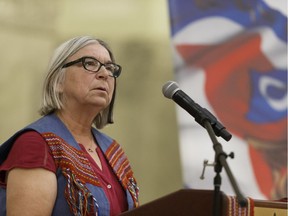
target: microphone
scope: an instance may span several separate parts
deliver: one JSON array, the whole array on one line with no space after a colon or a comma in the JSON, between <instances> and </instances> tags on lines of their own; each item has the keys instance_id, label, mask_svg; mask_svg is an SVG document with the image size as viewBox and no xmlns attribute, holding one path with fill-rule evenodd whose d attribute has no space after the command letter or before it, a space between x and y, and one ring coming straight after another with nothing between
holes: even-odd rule
<instances>
[{"instance_id":1,"label":"microphone","mask_svg":"<svg viewBox=\"0 0 288 216\"><path fill-rule=\"evenodd\" d=\"M179 88L177 83L172 81L168 81L167 83L163 85L162 90L163 95L168 98L171 99L184 109L191 115L194 117L195 121L205 128L204 124L205 120L209 121L217 137L221 136L224 140L228 141L230 140L232 136L226 129L217 119L215 116L206 109L201 107L201 106L196 103L186 94Z\"/></svg>"}]
</instances>

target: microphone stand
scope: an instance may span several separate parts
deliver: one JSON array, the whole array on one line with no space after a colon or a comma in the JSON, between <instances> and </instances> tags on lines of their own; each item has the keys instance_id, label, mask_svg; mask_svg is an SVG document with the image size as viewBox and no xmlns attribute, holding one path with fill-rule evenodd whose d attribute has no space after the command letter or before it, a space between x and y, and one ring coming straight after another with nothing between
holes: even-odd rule
<instances>
[{"instance_id":1,"label":"microphone stand","mask_svg":"<svg viewBox=\"0 0 288 216\"><path fill-rule=\"evenodd\" d=\"M213 143L213 148L215 152L215 163L214 170L216 174L214 178L214 195L213 212L213 216L220 216L221 198L220 190L221 182L221 178L220 174L223 166L228 176L233 188L240 206L243 207L247 206L247 201L242 194L230 169L226 160L227 157L229 156L233 158L233 153L229 155L226 154L223 150L222 146L218 141L209 120L205 119L204 120L204 125Z\"/></svg>"}]
</instances>

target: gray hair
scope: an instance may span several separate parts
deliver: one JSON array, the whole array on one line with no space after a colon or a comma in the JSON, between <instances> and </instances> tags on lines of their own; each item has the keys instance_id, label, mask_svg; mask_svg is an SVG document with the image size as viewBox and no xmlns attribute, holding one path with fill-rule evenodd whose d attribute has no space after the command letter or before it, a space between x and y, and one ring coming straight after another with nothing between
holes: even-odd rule
<instances>
[{"instance_id":1,"label":"gray hair","mask_svg":"<svg viewBox=\"0 0 288 216\"><path fill-rule=\"evenodd\" d=\"M115 62L114 56L112 52L107 43L99 39L89 36L79 36L71 39L61 44L55 51L49 63L47 71L47 75L44 82L42 104L39 113L44 116L49 114L55 111L63 108L63 95L59 92L58 87L60 83L64 80L65 75L65 71L62 67L67 59L73 55L78 51L89 44L98 43L108 50L110 57L112 62ZM107 107L96 116L93 122L94 125L99 129L103 128L105 125L113 123L113 109L116 91L116 80L115 78L113 95L109 106Z\"/></svg>"}]
</instances>

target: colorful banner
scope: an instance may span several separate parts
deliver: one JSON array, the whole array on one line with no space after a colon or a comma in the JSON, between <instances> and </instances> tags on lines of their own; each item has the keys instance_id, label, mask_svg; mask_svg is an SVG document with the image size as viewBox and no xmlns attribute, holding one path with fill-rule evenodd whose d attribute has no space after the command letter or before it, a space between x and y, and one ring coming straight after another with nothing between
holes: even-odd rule
<instances>
[{"instance_id":1,"label":"colorful banner","mask_svg":"<svg viewBox=\"0 0 288 216\"><path fill-rule=\"evenodd\" d=\"M287 16L277 10L271 8L262 0L235 0L169 0L169 7L171 26L171 39L174 53L175 79L181 89L187 93L194 101L214 114L233 136L231 140L227 142L221 138L217 138L226 153L234 152L235 159L228 157L227 161L243 195L258 199L276 199L287 197ZM213 180L215 175L214 168L206 166L204 181L199 178L202 172L204 160L209 160L208 164L213 163L215 154L211 140L206 130L194 121L193 117L177 105L177 112L179 123L180 151L183 168L183 179L185 186L189 188L214 189ZM222 181L221 190L230 195L235 195L234 191L226 174L224 168L221 173Z\"/></svg>"}]
</instances>

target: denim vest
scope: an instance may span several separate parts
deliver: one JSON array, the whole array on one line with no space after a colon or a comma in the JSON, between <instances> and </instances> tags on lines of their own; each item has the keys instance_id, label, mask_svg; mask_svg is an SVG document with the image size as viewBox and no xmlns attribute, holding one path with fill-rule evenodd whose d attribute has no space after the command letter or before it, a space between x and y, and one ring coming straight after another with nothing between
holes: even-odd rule
<instances>
[{"instance_id":1,"label":"denim vest","mask_svg":"<svg viewBox=\"0 0 288 216\"><path fill-rule=\"evenodd\" d=\"M12 146L17 137L22 133L29 130L33 130L42 135L50 148L52 152L55 151L55 146L48 144L52 140L58 137L61 140L68 144L70 148L81 151L80 147L67 128L55 114L51 114L41 118L18 132L0 146L0 165L4 162L7 157ZM110 164L123 188L125 189L129 210L138 206L138 188L129 164L125 172L119 170L119 166L123 161L127 162L127 158L123 154L122 150L118 144L116 145L113 139L93 128L92 131L95 139L109 162L112 160L114 150L107 157L107 152L112 146L118 149L116 151L121 151L123 156L115 163L115 159L113 158L114 162ZM57 161L61 163L61 158L56 159L53 155L57 168L57 196L52 215L58 216L66 215L64 216L73 215L82 215L81 210L74 209L74 214L72 211L65 197L65 187L67 187L67 182L73 181L72 177L77 178L77 173L65 173L68 169L64 170L57 166ZM103 190L99 185L97 186L88 182L75 180L75 184L83 186L83 190L90 194L90 199L93 199L93 202L96 215L105 216L110 216L110 209L108 200ZM0 188L0 216L6 215L6 189L1 187ZM92 169L90 164L85 165ZM57 148L62 147L59 144ZM67 191L66 196L67 198Z\"/></svg>"}]
</instances>

